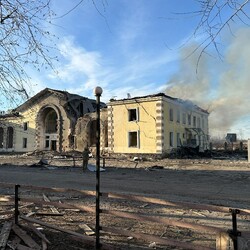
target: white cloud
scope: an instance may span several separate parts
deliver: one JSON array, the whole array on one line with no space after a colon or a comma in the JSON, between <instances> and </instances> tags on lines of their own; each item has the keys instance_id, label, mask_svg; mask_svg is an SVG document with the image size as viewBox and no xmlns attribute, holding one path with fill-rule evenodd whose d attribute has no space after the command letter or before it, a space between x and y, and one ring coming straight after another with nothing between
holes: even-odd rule
<instances>
[{"instance_id":1,"label":"white cloud","mask_svg":"<svg viewBox=\"0 0 250 250\"><path fill-rule=\"evenodd\" d=\"M61 55L61 60L57 67L58 74L52 73L49 75L50 83L53 88L65 89L70 92L92 97L92 90L97 86L101 86L104 90L103 98L107 101L113 96L119 96L119 98L125 98L129 92L133 96L153 94L157 91L157 83L153 84L151 83L156 81L154 80L151 75L154 71L156 76L160 68L177 59L176 56L167 49L160 54L153 55L148 53L134 53L134 55L131 59L122 61L124 62L116 61L114 57L104 58L100 51L88 51L82 46L76 44L73 37L68 37L63 39L62 43L58 45Z\"/></svg>"}]
</instances>

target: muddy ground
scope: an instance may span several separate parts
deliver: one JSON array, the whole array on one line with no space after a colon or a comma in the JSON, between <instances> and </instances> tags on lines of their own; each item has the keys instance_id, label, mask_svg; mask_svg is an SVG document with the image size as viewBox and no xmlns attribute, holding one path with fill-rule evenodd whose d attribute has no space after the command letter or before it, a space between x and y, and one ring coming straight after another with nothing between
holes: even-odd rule
<instances>
[{"instance_id":1,"label":"muddy ground","mask_svg":"<svg viewBox=\"0 0 250 250\"><path fill-rule=\"evenodd\" d=\"M105 172L101 172L101 192L112 192L153 197L175 202L189 202L199 204L206 204L245 209L250 209L250 165L245 158L238 158L220 159L170 159L156 160L152 159L136 162L131 159L105 159ZM76 157L75 159L51 155L14 155L10 156L0 155L0 182L14 183L22 185L28 185L69 188L87 190L95 190L96 177L95 172L81 170L81 159ZM185 222L193 222L204 225L208 225L222 228L226 230L232 227L231 217L230 213L220 213L207 210L188 209L184 207L169 207L143 202L101 198L101 208L103 209L154 215L158 218L167 218ZM113 227L130 231L157 235L163 238L215 248L215 234L153 223L121 218L101 214L101 225ZM95 223L95 215L89 213L62 209L58 209L63 216L43 216L36 214L50 211L50 208L43 208L32 205L30 207L22 209L22 213L27 214L32 211L36 213L31 218L39 219L48 223L84 234L79 225L85 223L94 229ZM101 241L119 249L182 249L178 247L161 245L153 241L138 240L133 237L123 236L102 232ZM52 201L69 202L95 208L95 197L90 197L76 193L61 193L37 192L31 189L21 189L19 194L24 197L38 197L42 200L45 193ZM43 232L51 242L48 249L93 249L93 246L83 244L69 238L67 234L41 227ZM13 202L0 202L0 226L11 216L9 215L1 215L1 212L13 209ZM239 215L238 226L242 231L250 231L250 217ZM0 185L1 195L13 195L13 188L3 188ZM37 164L43 158L47 161L48 165ZM89 164L95 166L95 159L90 159Z\"/></svg>"}]
</instances>

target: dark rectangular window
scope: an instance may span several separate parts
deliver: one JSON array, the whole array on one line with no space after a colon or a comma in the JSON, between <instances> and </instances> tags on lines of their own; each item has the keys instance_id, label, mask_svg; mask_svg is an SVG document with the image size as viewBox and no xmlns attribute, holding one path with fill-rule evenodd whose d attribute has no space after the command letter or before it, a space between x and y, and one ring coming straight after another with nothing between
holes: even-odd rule
<instances>
[{"instance_id":1,"label":"dark rectangular window","mask_svg":"<svg viewBox=\"0 0 250 250\"><path fill-rule=\"evenodd\" d=\"M23 148L27 148L27 138L23 138Z\"/></svg>"},{"instance_id":2,"label":"dark rectangular window","mask_svg":"<svg viewBox=\"0 0 250 250\"><path fill-rule=\"evenodd\" d=\"M138 109L128 109L128 121L138 121L139 120L138 117Z\"/></svg>"},{"instance_id":3,"label":"dark rectangular window","mask_svg":"<svg viewBox=\"0 0 250 250\"><path fill-rule=\"evenodd\" d=\"M128 135L128 146L131 147L139 147L139 143L138 139L139 140L138 136L138 132L136 131L132 131L134 132L129 132Z\"/></svg>"},{"instance_id":4,"label":"dark rectangular window","mask_svg":"<svg viewBox=\"0 0 250 250\"><path fill-rule=\"evenodd\" d=\"M28 129L28 122L24 122L23 125L24 132L25 131L29 130Z\"/></svg>"},{"instance_id":5,"label":"dark rectangular window","mask_svg":"<svg viewBox=\"0 0 250 250\"><path fill-rule=\"evenodd\" d=\"M173 147L173 140L174 140L173 136L173 132L170 132L169 135L170 136L169 140L170 138L169 143L170 147Z\"/></svg>"}]
</instances>

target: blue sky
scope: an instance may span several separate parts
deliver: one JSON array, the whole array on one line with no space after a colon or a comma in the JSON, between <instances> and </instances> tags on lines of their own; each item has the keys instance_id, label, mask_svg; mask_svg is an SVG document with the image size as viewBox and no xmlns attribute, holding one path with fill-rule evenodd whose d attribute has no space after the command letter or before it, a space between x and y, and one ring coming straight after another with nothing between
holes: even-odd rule
<instances>
[{"instance_id":1,"label":"blue sky","mask_svg":"<svg viewBox=\"0 0 250 250\"><path fill-rule=\"evenodd\" d=\"M128 92L132 97L163 92L178 97L192 100L204 108L208 108L211 113L211 132L215 136L223 136L228 132L240 133L244 139L250 136L250 108L248 102L239 100L250 98L243 93L239 89L248 87L247 81L248 75L242 79L242 84L237 82L237 74L234 67L240 67L241 63L236 65L242 58L233 59L235 51L242 44L235 37L225 32L221 35L223 42L220 48L225 57L223 61L216 57L204 57L199 66L197 75L197 55L186 58L194 43L199 44L204 37L203 33L193 37L192 35L199 19L193 15L179 14L191 12L198 9L197 1L191 0L103 0L96 0L94 6L92 0L86 0L74 10L67 14L79 1L54 0L52 7L57 14L52 26L46 27L58 37L57 44L59 61L55 64L56 72L44 69L40 72L29 69L32 85L32 95L46 87L63 90L89 97L94 99L93 90L95 86L101 86L103 90L102 101L107 102L111 97L126 98ZM236 103L236 107L230 118L221 119L221 114L226 115L229 111L225 108L232 105L234 87L238 84L238 94L239 99ZM229 79L229 71L234 77L235 81L230 84L223 79ZM238 26L232 30L237 32L242 27ZM240 33L243 40L248 40L242 35L246 33ZM246 44L246 54L248 54L248 48ZM224 95L224 87L228 90ZM244 104L245 109L241 109Z\"/></svg>"},{"instance_id":2,"label":"blue sky","mask_svg":"<svg viewBox=\"0 0 250 250\"><path fill-rule=\"evenodd\" d=\"M170 13L191 10L190 1L140 0L133 1L119 0L108 0L105 9L99 0L96 2L100 15L91 1L85 1L73 11L66 16L54 20L55 26L49 28L59 37L58 44L60 51L58 69L58 76L52 72L45 72L44 76L39 75L37 80L52 88L60 88L91 97L93 88L97 85L101 85L104 89L103 100L108 101L113 95L123 99L129 93L133 96L148 94L163 91L170 75L177 70L178 60L178 47L191 35L195 22L186 23L185 19ZM55 10L59 18L66 13L79 1L63 1L53 1Z\"/></svg>"}]
</instances>

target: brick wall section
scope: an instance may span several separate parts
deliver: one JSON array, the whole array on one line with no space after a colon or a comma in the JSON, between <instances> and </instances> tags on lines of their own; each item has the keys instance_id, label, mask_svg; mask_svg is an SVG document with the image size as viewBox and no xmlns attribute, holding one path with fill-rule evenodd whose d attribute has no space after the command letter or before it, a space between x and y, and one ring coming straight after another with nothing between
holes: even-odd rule
<instances>
[{"instance_id":1,"label":"brick wall section","mask_svg":"<svg viewBox=\"0 0 250 250\"><path fill-rule=\"evenodd\" d=\"M156 152L157 154L161 154L163 153L164 143L164 118L163 120L164 115L163 102L161 101L157 101L156 104Z\"/></svg>"},{"instance_id":2,"label":"brick wall section","mask_svg":"<svg viewBox=\"0 0 250 250\"><path fill-rule=\"evenodd\" d=\"M114 144L113 131L114 127L113 122L113 115L112 110L114 109L110 106L108 106L108 145L110 152L113 152Z\"/></svg>"}]
</instances>

